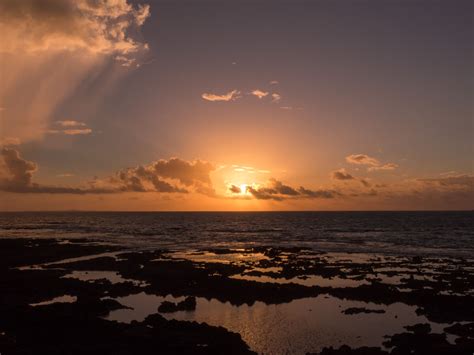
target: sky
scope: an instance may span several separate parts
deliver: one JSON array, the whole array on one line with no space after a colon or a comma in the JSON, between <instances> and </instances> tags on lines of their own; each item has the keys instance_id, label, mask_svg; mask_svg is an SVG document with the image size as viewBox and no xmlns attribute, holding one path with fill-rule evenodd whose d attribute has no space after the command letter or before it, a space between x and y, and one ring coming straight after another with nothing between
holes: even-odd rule
<instances>
[{"instance_id":1,"label":"sky","mask_svg":"<svg viewBox=\"0 0 474 355\"><path fill-rule=\"evenodd\" d=\"M133 0L0 0L0 211L37 210L209 210L213 211L314 210L453 210L474 208L473 45L474 39L473 1L459 0Z\"/></svg>"}]
</instances>

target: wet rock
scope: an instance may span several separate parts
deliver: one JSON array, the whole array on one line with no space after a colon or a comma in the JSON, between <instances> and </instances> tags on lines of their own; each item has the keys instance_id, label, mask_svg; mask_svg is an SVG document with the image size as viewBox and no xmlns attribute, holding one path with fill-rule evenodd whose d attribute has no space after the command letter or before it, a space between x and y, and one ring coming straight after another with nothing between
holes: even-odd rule
<instances>
[{"instance_id":1,"label":"wet rock","mask_svg":"<svg viewBox=\"0 0 474 355\"><path fill-rule=\"evenodd\" d=\"M169 313L179 311L194 311L196 308L196 298L191 296L185 298L185 300L175 303L167 301L162 302L160 306L158 307L158 311L162 313Z\"/></svg>"},{"instance_id":2,"label":"wet rock","mask_svg":"<svg viewBox=\"0 0 474 355\"><path fill-rule=\"evenodd\" d=\"M353 349L346 345L342 345L340 348L336 349L332 347L327 348L323 348L323 350L319 353L309 353L306 355L388 355L389 353L379 348L375 347L364 347Z\"/></svg>"},{"instance_id":3,"label":"wet rock","mask_svg":"<svg viewBox=\"0 0 474 355\"><path fill-rule=\"evenodd\" d=\"M352 308L348 308L342 311L342 313L349 315L364 313L367 314L372 313L381 314L385 313L385 310L381 309L369 309L362 307L350 307Z\"/></svg>"},{"instance_id":4,"label":"wet rock","mask_svg":"<svg viewBox=\"0 0 474 355\"><path fill-rule=\"evenodd\" d=\"M470 323L464 324L457 323L453 325L445 328L444 327L444 331L448 333L464 337L467 337L474 338L474 323Z\"/></svg>"},{"instance_id":5,"label":"wet rock","mask_svg":"<svg viewBox=\"0 0 474 355\"><path fill-rule=\"evenodd\" d=\"M429 334L431 331L431 327L429 324L425 323L420 323L412 326L408 326L404 327L404 328L413 333L422 335Z\"/></svg>"}]
</instances>

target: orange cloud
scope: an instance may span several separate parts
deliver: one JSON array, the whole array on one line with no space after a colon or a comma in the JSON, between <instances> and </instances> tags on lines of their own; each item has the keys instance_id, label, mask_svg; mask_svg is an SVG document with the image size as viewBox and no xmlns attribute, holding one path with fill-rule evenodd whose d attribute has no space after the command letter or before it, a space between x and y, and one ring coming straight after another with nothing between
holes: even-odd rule
<instances>
[{"instance_id":1,"label":"orange cloud","mask_svg":"<svg viewBox=\"0 0 474 355\"><path fill-rule=\"evenodd\" d=\"M56 124L60 125L58 126L67 127L83 126L87 126L86 125L85 123L73 120L59 120L61 121L56 121Z\"/></svg>"},{"instance_id":2,"label":"orange cloud","mask_svg":"<svg viewBox=\"0 0 474 355\"><path fill-rule=\"evenodd\" d=\"M279 102L281 100L282 96L280 94L276 93L272 93L272 101L275 103Z\"/></svg>"},{"instance_id":3,"label":"orange cloud","mask_svg":"<svg viewBox=\"0 0 474 355\"><path fill-rule=\"evenodd\" d=\"M351 155L350 155L345 158L348 163L362 165L378 166L380 164L378 160L365 154L353 154Z\"/></svg>"},{"instance_id":4,"label":"orange cloud","mask_svg":"<svg viewBox=\"0 0 474 355\"><path fill-rule=\"evenodd\" d=\"M399 167L398 164L393 163L389 163L381 164L379 160L375 158L369 156L365 154L352 154L345 158L348 163L360 165L365 165L369 166L367 170L370 171L383 171L394 170Z\"/></svg>"},{"instance_id":5,"label":"orange cloud","mask_svg":"<svg viewBox=\"0 0 474 355\"><path fill-rule=\"evenodd\" d=\"M92 130L88 128L84 129L68 129L63 131L64 134L67 135L87 135L92 133Z\"/></svg>"},{"instance_id":6,"label":"orange cloud","mask_svg":"<svg viewBox=\"0 0 474 355\"><path fill-rule=\"evenodd\" d=\"M263 90L256 89L251 92L251 94L259 98L260 99L261 99L267 96L268 95L270 94L267 92L261 91Z\"/></svg>"},{"instance_id":7,"label":"orange cloud","mask_svg":"<svg viewBox=\"0 0 474 355\"><path fill-rule=\"evenodd\" d=\"M72 120L67 120L63 121L56 121L55 123L60 129L51 129L46 131L46 133L53 134L76 135L87 135L92 133L92 129L88 128L85 128L86 124L85 123Z\"/></svg>"},{"instance_id":8,"label":"orange cloud","mask_svg":"<svg viewBox=\"0 0 474 355\"><path fill-rule=\"evenodd\" d=\"M200 96L205 100L210 101L212 102L217 101L226 101L224 102L236 100L239 96L241 92L235 89L225 94L220 95L218 94L208 93L204 93Z\"/></svg>"},{"instance_id":9,"label":"orange cloud","mask_svg":"<svg viewBox=\"0 0 474 355\"><path fill-rule=\"evenodd\" d=\"M369 171L390 170L394 170L399 167L399 165L394 163L389 163L379 166L375 166L368 168Z\"/></svg>"},{"instance_id":10,"label":"orange cloud","mask_svg":"<svg viewBox=\"0 0 474 355\"><path fill-rule=\"evenodd\" d=\"M150 11L149 5L139 5L134 7L125 0L104 1L96 2L85 0L51 0L39 2L35 0L3 0L0 4L0 31L2 35L2 51L13 52L32 52L52 50L65 50L69 51L86 50L95 53L120 53L127 55L146 48L146 44L134 40L128 33L132 28L141 26L149 15Z\"/></svg>"}]
</instances>

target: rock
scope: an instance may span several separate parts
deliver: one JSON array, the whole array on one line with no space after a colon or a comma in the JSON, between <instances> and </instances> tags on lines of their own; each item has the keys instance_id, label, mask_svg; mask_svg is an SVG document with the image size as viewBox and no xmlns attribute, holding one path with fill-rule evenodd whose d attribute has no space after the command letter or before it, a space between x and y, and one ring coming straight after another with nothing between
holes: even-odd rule
<instances>
[{"instance_id":1,"label":"rock","mask_svg":"<svg viewBox=\"0 0 474 355\"><path fill-rule=\"evenodd\" d=\"M190 297L186 297L183 301L176 303L171 302L167 301L162 302L160 306L158 307L158 311L162 313L169 313L179 311L194 311L196 308L196 298L192 296L188 296Z\"/></svg>"}]
</instances>

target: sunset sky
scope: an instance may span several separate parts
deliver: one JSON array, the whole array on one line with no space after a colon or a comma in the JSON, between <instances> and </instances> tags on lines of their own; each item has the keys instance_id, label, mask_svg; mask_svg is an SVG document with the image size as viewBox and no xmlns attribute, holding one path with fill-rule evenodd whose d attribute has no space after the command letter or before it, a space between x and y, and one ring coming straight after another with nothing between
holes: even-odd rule
<instances>
[{"instance_id":1,"label":"sunset sky","mask_svg":"<svg viewBox=\"0 0 474 355\"><path fill-rule=\"evenodd\" d=\"M474 209L473 46L473 1L467 0L152 0L0 0L0 210L367 210Z\"/></svg>"}]
</instances>

